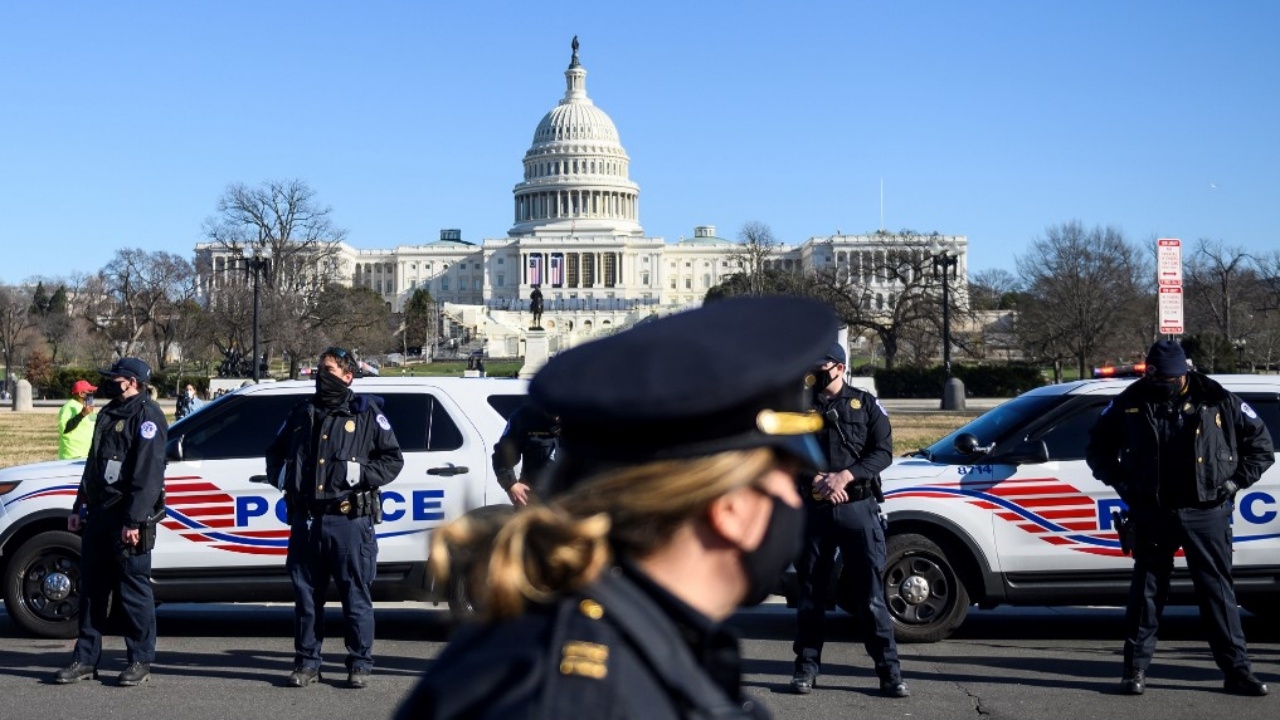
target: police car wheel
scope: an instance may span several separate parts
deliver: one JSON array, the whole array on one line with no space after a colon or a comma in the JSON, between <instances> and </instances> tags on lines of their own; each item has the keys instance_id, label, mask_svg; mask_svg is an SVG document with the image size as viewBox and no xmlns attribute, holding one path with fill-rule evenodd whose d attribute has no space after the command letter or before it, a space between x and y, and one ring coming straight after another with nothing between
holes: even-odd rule
<instances>
[{"instance_id":1,"label":"police car wheel","mask_svg":"<svg viewBox=\"0 0 1280 720\"><path fill-rule=\"evenodd\" d=\"M970 603L969 595L946 551L926 536L915 534L901 534L887 539L887 560L884 575L884 587L887 605L895 627L895 636L899 642L936 642L947 638L966 616Z\"/></svg>"},{"instance_id":2,"label":"police car wheel","mask_svg":"<svg viewBox=\"0 0 1280 720\"><path fill-rule=\"evenodd\" d=\"M5 569L4 584L6 610L15 623L24 630L36 636L54 638L73 638L78 634L80 537L65 531L42 532L27 540L10 559Z\"/></svg>"}]
</instances>

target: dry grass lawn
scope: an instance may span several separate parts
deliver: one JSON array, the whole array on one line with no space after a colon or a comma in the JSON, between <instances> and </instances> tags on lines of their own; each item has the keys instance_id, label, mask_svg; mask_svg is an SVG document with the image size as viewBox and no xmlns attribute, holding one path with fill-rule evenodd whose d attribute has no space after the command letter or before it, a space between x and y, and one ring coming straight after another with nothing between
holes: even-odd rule
<instances>
[{"instance_id":1,"label":"dry grass lawn","mask_svg":"<svg viewBox=\"0 0 1280 720\"><path fill-rule=\"evenodd\" d=\"M56 412L45 410L19 413L0 410L0 468L55 459L57 454ZM899 412L891 416L894 433L894 454L898 455L931 444L971 418L965 415L936 413L912 414Z\"/></svg>"}]
</instances>

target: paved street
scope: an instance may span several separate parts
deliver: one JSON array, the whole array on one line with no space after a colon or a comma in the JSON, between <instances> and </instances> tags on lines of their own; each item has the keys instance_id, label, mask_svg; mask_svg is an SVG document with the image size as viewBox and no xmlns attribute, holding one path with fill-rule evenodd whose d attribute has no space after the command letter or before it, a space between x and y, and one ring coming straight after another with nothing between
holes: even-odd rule
<instances>
[{"instance_id":1,"label":"paved street","mask_svg":"<svg viewBox=\"0 0 1280 720\"><path fill-rule=\"evenodd\" d=\"M807 697L787 694L793 613L776 604L741 613L734 621L744 634L745 672L749 691L782 718L829 719L859 717L963 718L980 715L996 718L1170 720L1181 718L1273 716L1277 698L1238 698L1220 692L1221 679L1200 636L1199 620L1192 608L1172 608L1147 694L1139 699L1116 695L1121 611L1113 608L1004 609L976 612L956 637L944 643L902 646L903 667L914 695L906 700L885 700L874 693L874 677L860 643L850 642L850 618L840 614L834 625L839 640L828 645L820 687ZM385 604L378 611L376 687L361 692L342 689L341 642L330 640L324 683L300 691L282 686L291 664L291 608L283 605L166 605L159 608L160 654L153 681L137 689L111 686L124 658L121 640L110 638L105 660L106 682L87 682L67 687L45 684L44 678L69 658L70 641L38 640L22 636L0 611L0 692L6 700L0 718L47 718L54 707L58 717L223 719L229 717L381 718L388 715L441 648L449 632L444 613L424 605ZM1280 693L1280 629L1257 618L1246 617L1246 628L1258 674ZM330 610L329 638L341 637L336 611Z\"/></svg>"}]
</instances>

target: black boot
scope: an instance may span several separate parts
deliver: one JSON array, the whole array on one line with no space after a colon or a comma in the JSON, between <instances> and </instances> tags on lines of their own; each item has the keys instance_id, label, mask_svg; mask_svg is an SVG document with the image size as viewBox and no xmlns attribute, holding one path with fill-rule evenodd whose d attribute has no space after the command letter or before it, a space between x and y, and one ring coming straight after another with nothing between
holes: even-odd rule
<instances>
[{"instance_id":1,"label":"black boot","mask_svg":"<svg viewBox=\"0 0 1280 720\"><path fill-rule=\"evenodd\" d=\"M90 677L97 679L98 675L96 670L96 666L86 664L77 660L72 662L70 665L57 671L53 678L53 683L58 684L71 684Z\"/></svg>"},{"instance_id":2,"label":"black boot","mask_svg":"<svg viewBox=\"0 0 1280 720\"><path fill-rule=\"evenodd\" d=\"M149 663L137 662L131 662L123 672L118 676L118 685L127 687L139 685L144 682L148 681L150 677L150 667Z\"/></svg>"},{"instance_id":3,"label":"black boot","mask_svg":"<svg viewBox=\"0 0 1280 720\"><path fill-rule=\"evenodd\" d=\"M1145 691L1145 670L1126 670L1122 678L1121 687L1121 693L1128 695L1142 695Z\"/></svg>"},{"instance_id":4,"label":"black boot","mask_svg":"<svg viewBox=\"0 0 1280 720\"><path fill-rule=\"evenodd\" d=\"M790 683L790 687L793 692L799 694L809 694L816 685L816 681L818 674L816 670L805 668L796 671Z\"/></svg>"},{"instance_id":5,"label":"black boot","mask_svg":"<svg viewBox=\"0 0 1280 720\"><path fill-rule=\"evenodd\" d=\"M1264 696L1268 694L1268 687L1250 672L1245 674L1228 676L1224 682L1224 691L1234 694L1249 696Z\"/></svg>"},{"instance_id":6,"label":"black boot","mask_svg":"<svg viewBox=\"0 0 1280 720\"><path fill-rule=\"evenodd\" d=\"M320 668L316 667L309 667L299 666L294 669L289 678L288 684L292 687L304 687L321 678Z\"/></svg>"}]
</instances>

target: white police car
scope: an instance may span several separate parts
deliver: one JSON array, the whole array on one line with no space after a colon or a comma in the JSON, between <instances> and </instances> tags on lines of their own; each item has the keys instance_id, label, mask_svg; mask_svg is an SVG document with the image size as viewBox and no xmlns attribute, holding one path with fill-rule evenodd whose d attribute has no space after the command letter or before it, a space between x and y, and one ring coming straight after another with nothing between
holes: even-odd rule
<instances>
[{"instance_id":1,"label":"white police car","mask_svg":"<svg viewBox=\"0 0 1280 720\"><path fill-rule=\"evenodd\" d=\"M165 483L169 511L159 530L153 557L153 581L158 601L292 601L292 591L284 565L288 536L281 493L271 486L249 480L265 472L263 454L291 407L315 391L313 382L281 382L250 386L224 396L170 427ZM525 402L526 382L508 379L414 378L357 378L353 389L380 397L404 453L405 467L395 482L382 489L383 523L377 526L379 550L375 600L457 599L463 588L435 588L425 568L429 531L449 520L488 505L509 502L494 475L489 457L510 413ZM54 461L0 470L0 559L5 606L15 623L38 636L71 637L77 633L79 536L66 531L66 519L75 497L84 461Z\"/></svg>"},{"instance_id":2,"label":"white police car","mask_svg":"<svg viewBox=\"0 0 1280 720\"><path fill-rule=\"evenodd\" d=\"M1089 430L1106 404L1128 384L1129 380L1091 380L1041 387L998 406L929 447L895 461L883 474L888 552L885 576L886 597L899 640L929 642L943 639L962 623L972 603L986 609L999 605L1124 605L1133 561L1122 554L1110 511L1124 507L1113 490L1094 479L1084 459ZM1238 493L1234 518L1234 577L1241 604L1261 612L1272 610L1280 587L1280 466L1274 466L1253 486ZM1280 377L1232 375L1213 377L1245 400L1265 420L1273 439L1280 438ZM1192 601L1192 586L1180 557L1173 580L1171 603ZM837 603L849 610L852 606L837 586Z\"/></svg>"}]
</instances>

